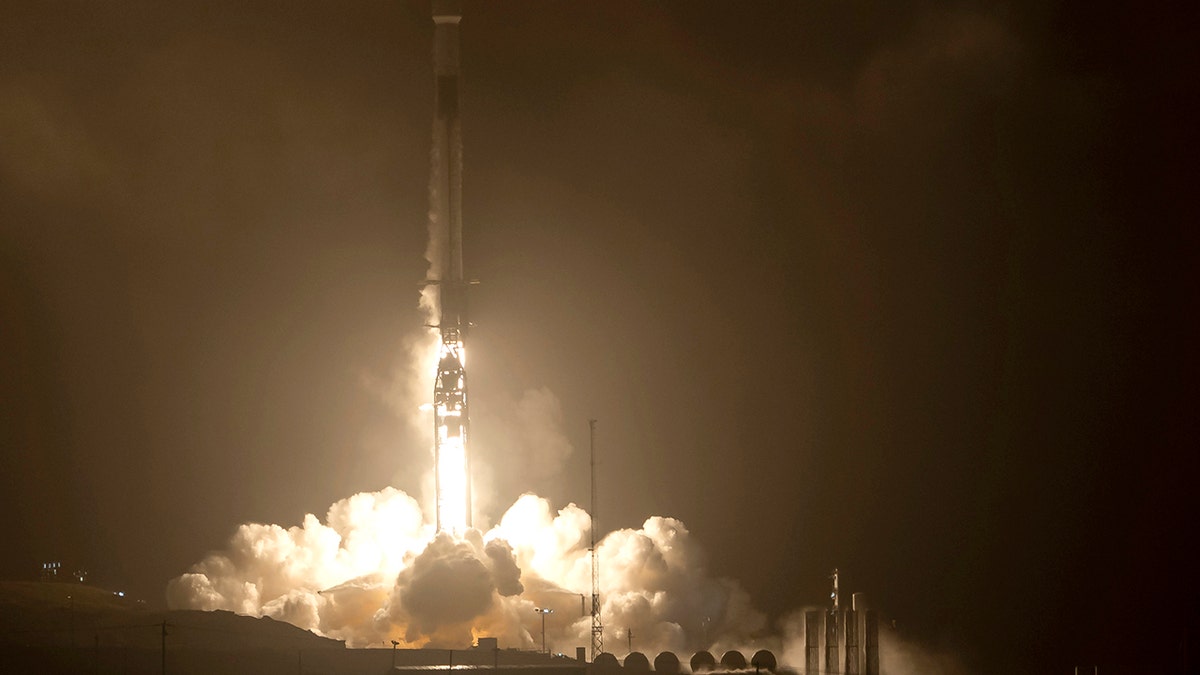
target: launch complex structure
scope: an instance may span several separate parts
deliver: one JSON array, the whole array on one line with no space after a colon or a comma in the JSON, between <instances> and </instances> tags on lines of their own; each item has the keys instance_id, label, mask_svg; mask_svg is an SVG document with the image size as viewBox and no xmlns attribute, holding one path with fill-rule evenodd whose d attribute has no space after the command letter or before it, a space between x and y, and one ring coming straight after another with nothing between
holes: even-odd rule
<instances>
[{"instance_id":1,"label":"launch complex structure","mask_svg":"<svg viewBox=\"0 0 1200 675\"><path fill-rule=\"evenodd\" d=\"M804 673L842 673L846 675L880 675L878 612L867 607L866 594L854 592L850 608L844 607L840 601L839 572L834 568L832 575L831 609L827 610L805 610L804 615L805 659Z\"/></svg>"},{"instance_id":2,"label":"launch complex structure","mask_svg":"<svg viewBox=\"0 0 1200 675\"><path fill-rule=\"evenodd\" d=\"M463 273L462 232L462 141L459 108L459 26L462 8L457 0L434 0L431 13L435 24L434 45L434 67L436 79L430 195L431 251L441 259L431 260L432 278L426 282L437 286L437 328L440 334L439 356L433 394L435 482L437 531L463 535L472 525L468 396L465 363L465 335L468 327L466 299L467 282Z\"/></svg>"}]
</instances>

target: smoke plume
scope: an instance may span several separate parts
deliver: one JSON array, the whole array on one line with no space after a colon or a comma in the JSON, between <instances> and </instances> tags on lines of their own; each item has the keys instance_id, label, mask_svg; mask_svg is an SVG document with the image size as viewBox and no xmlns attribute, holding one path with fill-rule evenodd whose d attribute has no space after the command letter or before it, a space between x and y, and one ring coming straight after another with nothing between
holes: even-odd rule
<instances>
[{"instance_id":1,"label":"smoke plume","mask_svg":"<svg viewBox=\"0 0 1200 675\"><path fill-rule=\"evenodd\" d=\"M269 616L361 647L395 640L408 647L467 647L480 635L497 636L505 646L532 648L540 644L540 620L534 607L553 608L546 622L547 645L561 652L590 643L590 617L584 615L582 598L591 594L589 515L573 503L555 512L547 500L528 493L519 498L488 533L473 530L461 538L434 531L414 499L391 487L376 492L360 493L331 505L323 522L311 513L293 527L252 523L240 525L223 550L212 553L167 585L168 605L177 609L228 610L255 616ZM645 652L746 646L765 621L736 582L709 576L685 526L675 519L655 516L638 528L612 531L598 543L604 620L612 627L607 640L624 652L626 630L635 633L634 649Z\"/></svg>"}]
</instances>

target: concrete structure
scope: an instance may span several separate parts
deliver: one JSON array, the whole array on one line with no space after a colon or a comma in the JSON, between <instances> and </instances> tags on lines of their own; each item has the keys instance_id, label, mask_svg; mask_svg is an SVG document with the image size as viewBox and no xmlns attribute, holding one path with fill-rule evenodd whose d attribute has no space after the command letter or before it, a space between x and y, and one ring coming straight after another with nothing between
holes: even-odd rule
<instances>
[{"instance_id":1,"label":"concrete structure","mask_svg":"<svg viewBox=\"0 0 1200 675\"><path fill-rule=\"evenodd\" d=\"M809 673L841 673L845 675L880 675L878 613L866 606L866 595L858 593L853 596L853 609L809 610L805 612L805 627L804 672ZM822 649L824 658L821 663Z\"/></svg>"},{"instance_id":2,"label":"concrete structure","mask_svg":"<svg viewBox=\"0 0 1200 675\"><path fill-rule=\"evenodd\" d=\"M823 613L817 610L806 610L805 615L805 671L811 673L820 672L821 637Z\"/></svg>"},{"instance_id":3,"label":"concrete structure","mask_svg":"<svg viewBox=\"0 0 1200 675\"><path fill-rule=\"evenodd\" d=\"M840 673L840 654L839 639L842 621L842 612L835 610L826 613L825 620L825 670L829 673Z\"/></svg>"}]
</instances>

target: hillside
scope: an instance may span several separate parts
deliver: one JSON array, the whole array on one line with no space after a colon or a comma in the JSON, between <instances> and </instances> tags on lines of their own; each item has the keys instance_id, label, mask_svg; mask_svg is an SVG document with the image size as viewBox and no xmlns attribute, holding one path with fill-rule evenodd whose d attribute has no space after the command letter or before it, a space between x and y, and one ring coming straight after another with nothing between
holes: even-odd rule
<instances>
[{"instance_id":1,"label":"hillside","mask_svg":"<svg viewBox=\"0 0 1200 675\"><path fill-rule=\"evenodd\" d=\"M142 604L102 589L76 584L37 582L0 582L0 672L160 672L164 649L172 672L294 672L300 653L344 650L345 643L319 636L281 621L237 615L227 611L150 611Z\"/></svg>"}]
</instances>

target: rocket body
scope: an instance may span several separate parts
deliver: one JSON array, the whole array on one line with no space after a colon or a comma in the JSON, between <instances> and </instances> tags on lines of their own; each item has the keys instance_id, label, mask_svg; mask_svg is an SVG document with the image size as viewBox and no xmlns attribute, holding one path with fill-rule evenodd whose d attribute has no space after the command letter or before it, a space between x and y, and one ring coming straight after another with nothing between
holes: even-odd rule
<instances>
[{"instance_id":1,"label":"rocket body","mask_svg":"<svg viewBox=\"0 0 1200 675\"><path fill-rule=\"evenodd\" d=\"M435 0L433 18L435 23L434 52L436 111L434 122L432 216L444 232L443 257L441 261L440 316L441 326L466 327L462 246L462 141L459 108L459 26L461 15L458 2Z\"/></svg>"},{"instance_id":2,"label":"rocket body","mask_svg":"<svg viewBox=\"0 0 1200 675\"><path fill-rule=\"evenodd\" d=\"M463 534L471 525L471 497L468 406L464 339L467 326L462 247L462 145L459 109L459 24L461 20L460 3L454 0L433 0L434 36L435 106L431 176L431 234L436 238L434 270L438 292L438 327L441 339L439 360L434 387L434 444L437 521L437 530Z\"/></svg>"}]
</instances>

